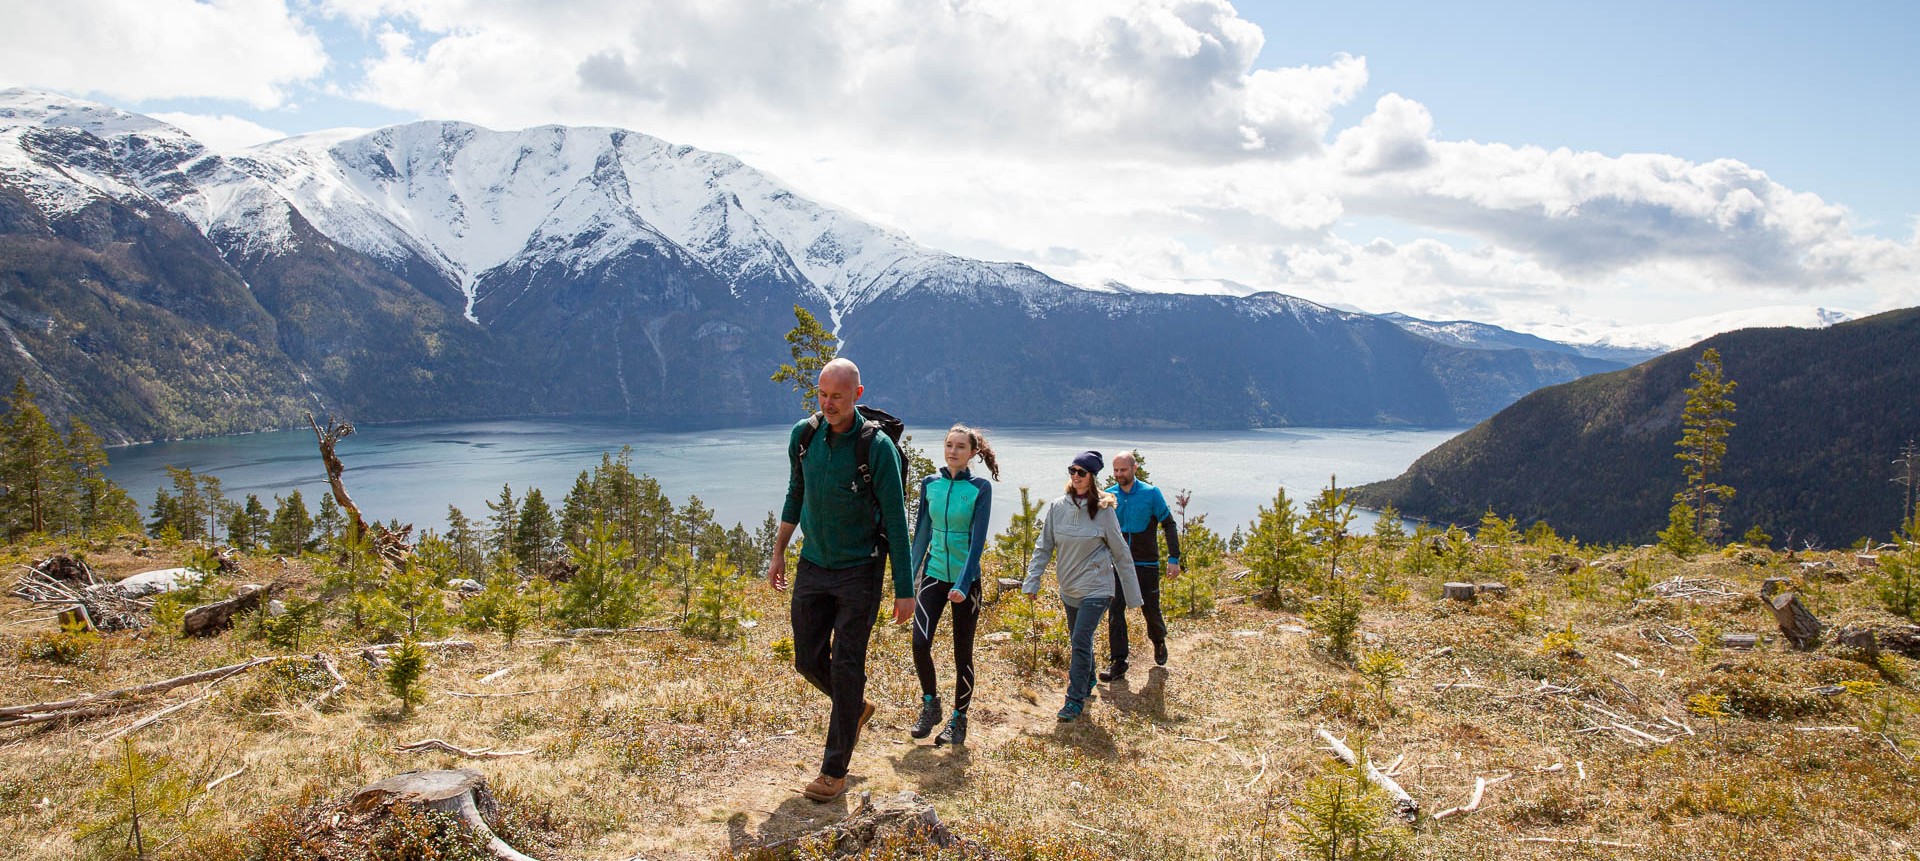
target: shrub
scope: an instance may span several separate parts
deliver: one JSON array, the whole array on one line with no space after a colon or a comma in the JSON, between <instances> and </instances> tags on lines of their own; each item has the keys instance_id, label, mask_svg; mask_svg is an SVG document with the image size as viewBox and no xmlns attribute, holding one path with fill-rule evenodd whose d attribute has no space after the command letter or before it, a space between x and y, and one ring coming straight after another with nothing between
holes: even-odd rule
<instances>
[{"instance_id":1,"label":"shrub","mask_svg":"<svg viewBox=\"0 0 1920 861\"><path fill-rule=\"evenodd\" d=\"M1331 861L1382 861L1399 857L1403 849L1401 835L1385 822L1387 806L1384 794L1370 784L1359 769L1335 766L1330 773L1312 779L1294 801L1294 810L1286 817L1295 830L1294 841L1309 857Z\"/></svg>"},{"instance_id":2,"label":"shrub","mask_svg":"<svg viewBox=\"0 0 1920 861\"><path fill-rule=\"evenodd\" d=\"M20 646L19 654L22 659L70 665L80 665L89 661L90 654L101 642L100 635L77 622L63 623L59 631L43 633L30 638Z\"/></svg>"},{"instance_id":3,"label":"shrub","mask_svg":"<svg viewBox=\"0 0 1920 861\"><path fill-rule=\"evenodd\" d=\"M388 690L401 701L401 715L410 714L413 705L424 702L426 697L424 677L428 667L428 659L425 649L416 641L410 638L388 651L389 664L385 671L383 678Z\"/></svg>"},{"instance_id":4,"label":"shrub","mask_svg":"<svg viewBox=\"0 0 1920 861\"><path fill-rule=\"evenodd\" d=\"M1351 658L1353 643L1358 631L1360 620L1361 600L1356 589L1342 578L1331 582L1327 595L1308 612L1309 622L1315 631L1326 637L1329 651L1341 660Z\"/></svg>"}]
</instances>

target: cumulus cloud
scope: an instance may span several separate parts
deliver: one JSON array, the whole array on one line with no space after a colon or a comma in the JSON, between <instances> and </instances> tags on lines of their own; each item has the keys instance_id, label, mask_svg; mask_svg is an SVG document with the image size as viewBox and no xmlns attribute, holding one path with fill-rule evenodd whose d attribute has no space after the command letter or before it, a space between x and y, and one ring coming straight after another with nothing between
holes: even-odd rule
<instances>
[{"instance_id":1,"label":"cumulus cloud","mask_svg":"<svg viewBox=\"0 0 1920 861\"><path fill-rule=\"evenodd\" d=\"M157 112L149 115L181 129L209 148L221 152L232 152L258 144L285 138L288 134L233 115L208 115L171 112Z\"/></svg>"},{"instance_id":2,"label":"cumulus cloud","mask_svg":"<svg viewBox=\"0 0 1920 861\"><path fill-rule=\"evenodd\" d=\"M1007 0L949 3L926 0L871 0L826 4L725 0L697 3L572 0L534 5L447 0L406 3L336 0L333 10L362 23L402 20L422 36L390 43L366 65L357 95L391 108L510 126L557 120L620 123L655 132L754 126L770 134L814 131L829 123L837 135L912 142L916 147L1144 155L1198 161L1297 157L1319 151L1337 106L1351 100L1367 80L1364 60L1347 56L1293 69L1253 69L1265 37L1223 0L1068 0L1038 4Z\"/></svg>"},{"instance_id":3,"label":"cumulus cloud","mask_svg":"<svg viewBox=\"0 0 1920 861\"><path fill-rule=\"evenodd\" d=\"M0 83L41 87L133 100L192 97L232 100L263 109L283 104L287 85L316 78L326 69L326 54L318 38L278 0L70 0L60 3L14 3L6 10L6 26L0 29Z\"/></svg>"}]
</instances>

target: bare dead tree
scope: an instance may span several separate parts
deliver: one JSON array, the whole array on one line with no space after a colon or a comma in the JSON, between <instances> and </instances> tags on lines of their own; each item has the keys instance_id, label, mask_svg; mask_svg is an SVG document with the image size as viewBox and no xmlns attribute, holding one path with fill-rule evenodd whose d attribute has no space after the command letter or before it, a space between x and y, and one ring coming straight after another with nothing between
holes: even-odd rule
<instances>
[{"instance_id":1,"label":"bare dead tree","mask_svg":"<svg viewBox=\"0 0 1920 861\"><path fill-rule=\"evenodd\" d=\"M1920 442L1911 439L1900 449L1900 455L1892 463L1901 470L1891 481L1904 485L1904 501L1900 522L1903 527L1916 514L1916 495L1920 490L1920 484L1916 484L1916 474L1920 472Z\"/></svg>"},{"instance_id":2,"label":"bare dead tree","mask_svg":"<svg viewBox=\"0 0 1920 861\"><path fill-rule=\"evenodd\" d=\"M393 530L375 523L371 528L348 493L343 482L344 465L334 450L339 441L353 434L355 429L351 422L334 422L331 418L323 431L310 412L305 415L314 431L334 498L349 517L349 534L369 538L379 557L397 566L412 554L412 546L409 540L412 524Z\"/></svg>"}]
</instances>

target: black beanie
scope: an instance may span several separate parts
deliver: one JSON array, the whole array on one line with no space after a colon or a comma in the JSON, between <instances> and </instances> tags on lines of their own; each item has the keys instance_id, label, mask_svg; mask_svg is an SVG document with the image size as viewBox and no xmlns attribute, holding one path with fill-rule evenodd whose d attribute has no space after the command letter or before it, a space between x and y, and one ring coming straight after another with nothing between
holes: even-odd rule
<instances>
[{"instance_id":1,"label":"black beanie","mask_svg":"<svg viewBox=\"0 0 1920 861\"><path fill-rule=\"evenodd\" d=\"M1097 478L1105 464L1101 452L1089 450L1081 453L1074 458L1072 463L1087 471Z\"/></svg>"}]
</instances>

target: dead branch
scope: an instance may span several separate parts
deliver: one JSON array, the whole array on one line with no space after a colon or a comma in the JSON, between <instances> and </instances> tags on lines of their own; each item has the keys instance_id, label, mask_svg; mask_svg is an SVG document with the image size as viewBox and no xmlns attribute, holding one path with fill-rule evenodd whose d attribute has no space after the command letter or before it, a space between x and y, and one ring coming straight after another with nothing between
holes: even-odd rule
<instances>
[{"instance_id":1,"label":"dead branch","mask_svg":"<svg viewBox=\"0 0 1920 861\"><path fill-rule=\"evenodd\" d=\"M473 693L450 691L444 693L448 696L473 699L504 698L543 694L568 692L586 687L585 685L577 685L563 688L494 693Z\"/></svg>"},{"instance_id":2,"label":"dead branch","mask_svg":"<svg viewBox=\"0 0 1920 861\"><path fill-rule=\"evenodd\" d=\"M258 665L278 660L279 656L255 657L239 663L141 685L63 701L0 707L0 726L14 725L8 718L39 713L89 708L103 702L134 697L161 692L186 685L218 678L252 669Z\"/></svg>"},{"instance_id":3,"label":"dead branch","mask_svg":"<svg viewBox=\"0 0 1920 861\"><path fill-rule=\"evenodd\" d=\"M386 652L403 645L399 643L383 643L364 648L361 652L362 658L375 667L379 667L384 663ZM461 640L446 640L418 643L420 647L428 649L438 649L469 652L474 651L476 647L472 642Z\"/></svg>"},{"instance_id":4,"label":"dead branch","mask_svg":"<svg viewBox=\"0 0 1920 861\"><path fill-rule=\"evenodd\" d=\"M1646 848L1643 844L1634 844L1600 840L1577 838L1570 839L1543 837L1516 837L1514 841L1525 843L1541 843L1600 846L1614 848L1631 848L1635 849Z\"/></svg>"},{"instance_id":5,"label":"dead branch","mask_svg":"<svg viewBox=\"0 0 1920 861\"><path fill-rule=\"evenodd\" d=\"M1467 803L1463 806L1447 809L1434 814L1432 818L1435 822L1457 814L1470 813L1478 808L1483 798L1487 783L1486 778L1476 778L1474 788Z\"/></svg>"},{"instance_id":6,"label":"dead branch","mask_svg":"<svg viewBox=\"0 0 1920 861\"><path fill-rule=\"evenodd\" d=\"M394 749L398 752L419 752L431 750L437 750L468 758L493 759L531 754L535 750L496 751L492 746L470 750L457 747L436 738L430 738L420 741L399 745Z\"/></svg>"},{"instance_id":7,"label":"dead branch","mask_svg":"<svg viewBox=\"0 0 1920 861\"><path fill-rule=\"evenodd\" d=\"M1367 778L1384 791L1393 799L1396 815L1410 823L1418 819L1419 805L1395 780L1382 772L1369 760L1363 763L1352 750L1323 727L1315 731L1337 757L1350 766L1363 769Z\"/></svg>"},{"instance_id":8,"label":"dead branch","mask_svg":"<svg viewBox=\"0 0 1920 861\"><path fill-rule=\"evenodd\" d=\"M231 779L244 773L249 769L244 766L207 783L202 791L209 792Z\"/></svg>"},{"instance_id":9,"label":"dead branch","mask_svg":"<svg viewBox=\"0 0 1920 861\"><path fill-rule=\"evenodd\" d=\"M306 416L315 433L330 486L336 501L348 515L350 535L365 536L371 540L378 556L396 567L412 554L412 547L408 541L412 528L411 523L396 531L377 525L370 529L359 508L346 491L342 478L344 467L335 450L337 443L356 431L351 422L330 422L323 431L309 411Z\"/></svg>"},{"instance_id":10,"label":"dead branch","mask_svg":"<svg viewBox=\"0 0 1920 861\"><path fill-rule=\"evenodd\" d=\"M335 680L335 684L309 704L309 708L316 711L330 699L347 689L347 683L330 655L320 653L315 655L323 671Z\"/></svg>"}]
</instances>

